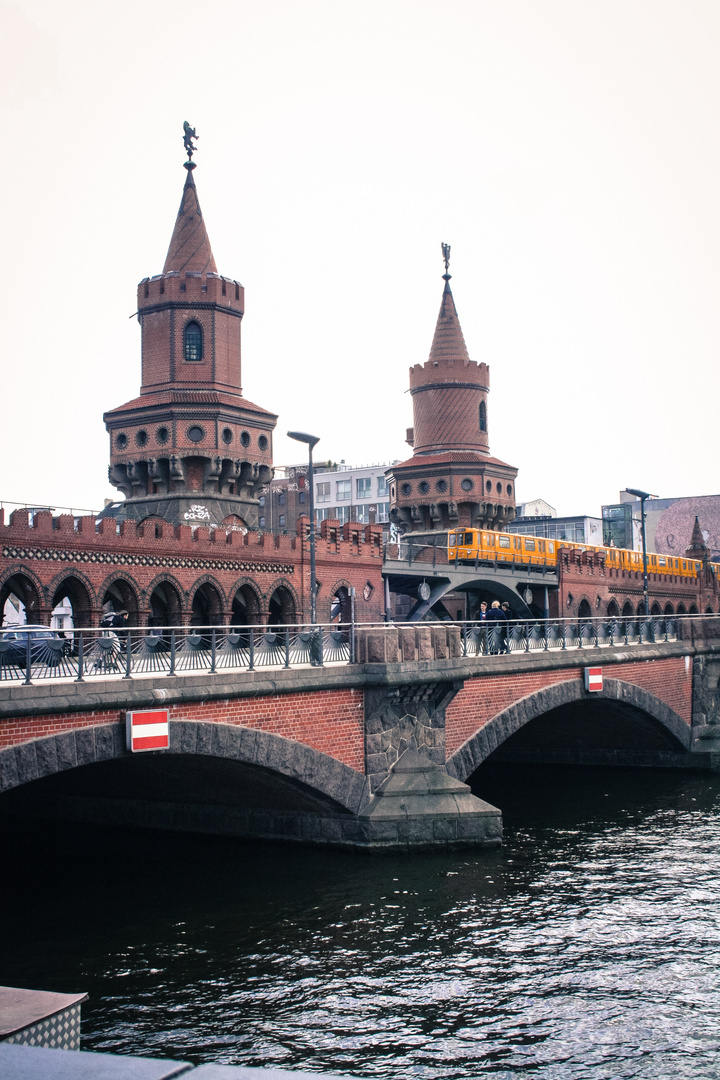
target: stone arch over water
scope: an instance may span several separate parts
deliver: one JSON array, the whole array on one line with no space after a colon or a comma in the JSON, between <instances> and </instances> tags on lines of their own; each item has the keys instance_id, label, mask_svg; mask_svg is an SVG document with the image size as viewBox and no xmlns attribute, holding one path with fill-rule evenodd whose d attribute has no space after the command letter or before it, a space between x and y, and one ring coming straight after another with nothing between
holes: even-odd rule
<instances>
[{"instance_id":1,"label":"stone arch over water","mask_svg":"<svg viewBox=\"0 0 720 1080\"><path fill-rule=\"evenodd\" d=\"M356 814L369 798L368 781L364 774L318 750L274 734L236 725L204 721L170 720L170 750L151 754L132 755L126 750L125 723L112 723L85 727L27 742L0 750L0 793L86 766L116 762L137 766L137 770L155 770L160 776L177 775L174 765L180 757L189 760L183 775L192 771L191 759L215 759L242 767L245 779L267 790L274 776L281 787L288 811L292 812L290 793L295 792L297 802L305 808L332 814ZM183 784L178 776L177 795L183 795ZM226 780L230 772L221 769Z\"/></svg>"},{"instance_id":2,"label":"stone arch over water","mask_svg":"<svg viewBox=\"0 0 720 1080\"><path fill-rule=\"evenodd\" d=\"M568 706L597 708L602 703L612 703L627 713L628 724L641 717L648 723L648 732L653 732L663 744L665 750L680 752L688 750L691 740L690 727L676 712L655 696L633 684L618 680L605 678L602 692L588 696L580 680L568 680L542 689L522 699L495 716L453 754L447 761L447 771L453 776L464 781L500 747L510 738L533 721L549 715Z\"/></svg>"}]
</instances>

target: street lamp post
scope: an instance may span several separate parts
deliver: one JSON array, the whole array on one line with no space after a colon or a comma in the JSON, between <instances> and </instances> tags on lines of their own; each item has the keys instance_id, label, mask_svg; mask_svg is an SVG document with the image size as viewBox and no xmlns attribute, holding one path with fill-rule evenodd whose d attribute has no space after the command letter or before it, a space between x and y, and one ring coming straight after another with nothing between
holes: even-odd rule
<instances>
[{"instance_id":1,"label":"street lamp post","mask_svg":"<svg viewBox=\"0 0 720 1080\"><path fill-rule=\"evenodd\" d=\"M306 433L290 430L287 434L289 438L307 444L309 453L308 477L310 512L310 579L311 625L316 625L316 543L314 509L313 451L314 446L318 443L319 438Z\"/></svg>"},{"instance_id":2,"label":"street lamp post","mask_svg":"<svg viewBox=\"0 0 720 1080\"><path fill-rule=\"evenodd\" d=\"M648 573L648 568L645 519L645 510L644 505L646 500L649 498L657 497L638 489L633 489L625 488L627 493L640 499L641 503L641 531L643 556L644 594L645 616L649 617L650 613L649 602Z\"/></svg>"}]
</instances>

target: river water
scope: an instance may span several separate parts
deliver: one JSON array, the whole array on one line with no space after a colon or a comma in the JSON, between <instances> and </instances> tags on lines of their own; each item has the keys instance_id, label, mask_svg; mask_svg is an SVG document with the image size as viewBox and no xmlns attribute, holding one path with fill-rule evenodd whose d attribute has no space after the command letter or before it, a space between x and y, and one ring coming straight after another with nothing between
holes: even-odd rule
<instances>
[{"instance_id":1,"label":"river water","mask_svg":"<svg viewBox=\"0 0 720 1080\"><path fill-rule=\"evenodd\" d=\"M715 1077L720 1069L720 776L629 770L524 769L499 766L483 775L481 794L505 811L505 845L498 851L377 857L193 837L53 824L3 822L2 984L90 993L83 1011L83 1047L90 1050L391 1078L535 1077L550 1080Z\"/></svg>"}]
</instances>

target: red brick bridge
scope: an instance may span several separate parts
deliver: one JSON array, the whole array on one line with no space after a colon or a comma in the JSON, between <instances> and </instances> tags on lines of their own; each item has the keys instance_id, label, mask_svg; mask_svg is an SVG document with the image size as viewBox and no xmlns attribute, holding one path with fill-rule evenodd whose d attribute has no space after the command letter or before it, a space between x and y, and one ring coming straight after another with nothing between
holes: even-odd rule
<instances>
[{"instance_id":1,"label":"red brick bridge","mask_svg":"<svg viewBox=\"0 0 720 1080\"><path fill-rule=\"evenodd\" d=\"M678 641L491 656L461 656L458 627L436 624L359 630L356 663L333 666L194 674L37 685L0 684L0 811L54 815L92 821L370 847L500 842L500 812L472 795L466 784L487 760L712 769L720 767L720 723L717 704L720 641L716 617L686 621ZM169 710L170 749L134 755L126 749L125 712L136 708ZM589 665L602 667L602 691L586 691L583 673ZM482 795L481 772L474 780Z\"/></svg>"}]
</instances>

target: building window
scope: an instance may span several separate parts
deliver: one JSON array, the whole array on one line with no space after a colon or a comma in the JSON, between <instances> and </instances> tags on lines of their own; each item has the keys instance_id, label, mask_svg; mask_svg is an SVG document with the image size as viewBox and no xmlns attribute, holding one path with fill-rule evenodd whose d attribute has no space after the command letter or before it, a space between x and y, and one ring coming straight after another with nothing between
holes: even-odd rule
<instances>
[{"instance_id":1,"label":"building window","mask_svg":"<svg viewBox=\"0 0 720 1080\"><path fill-rule=\"evenodd\" d=\"M482 401L479 407L479 429L482 433L487 431L487 416L486 403Z\"/></svg>"},{"instance_id":2,"label":"building window","mask_svg":"<svg viewBox=\"0 0 720 1080\"><path fill-rule=\"evenodd\" d=\"M267 450L268 446L268 439L265 435L261 435L258 440L258 444L259 448L263 451Z\"/></svg>"},{"instance_id":3,"label":"building window","mask_svg":"<svg viewBox=\"0 0 720 1080\"><path fill-rule=\"evenodd\" d=\"M386 495L388 491L387 478L383 475L377 476L377 495L380 496Z\"/></svg>"},{"instance_id":4,"label":"building window","mask_svg":"<svg viewBox=\"0 0 720 1080\"><path fill-rule=\"evenodd\" d=\"M259 517L259 526L261 529L265 527L265 524L266 520L264 516Z\"/></svg>"},{"instance_id":5,"label":"building window","mask_svg":"<svg viewBox=\"0 0 720 1080\"><path fill-rule=\"evenodd\" d=\"M368 505L360 505L355 508L355 512L353 515L354 520L363 524L368 524L370 520L369 513L369 509Z\"/></svg>"},{"instance_id":6,"label":"building window","mask_svg":"<svg viewBox=\"0 0 720 1080\"><path fill-rule=\"evenodd\" d=\"M331 512L329 508L317 510L315 512L316 525L319 526L321 522L329 517Z\"/></svg>"},{"instance_id":7,"label":"building window","mask_svg":"<svg viewBox=\"0 0 720 1080\"><path fill-rule=\"evenodd\" d=\"M378 504L377 511L376 522L380 523L389 521L389 512L390 506L389 502L382 502Z\"/></svg>"},{"instance_id":8,"label":"building window","mask_svg":"<svg viewBox=\"0 0 720 1080\"><path fill-rule=\"evenodd\" d=\"M250 435L247 431L243 431L241 434L240 440L243 447L245 448L249 447L251 439L250 440Z\"/></svg>"},{"instance_id":9,"label":"building window","mask_svg":"<svg viewBox=\"0 0 720 1080\"><path fill-rule=\"evenodd\" d=\"M336 508L333 516L342 524L349 522L350 518L350 506L344 506Z\"/></svg>"},{"instance_id":10,"label":"building window","mask_svg":"<svg viewBox=\"0 0 720 1080\"><path fill-rule=\"evenodd\" d=\"M187 437L191 442L198 443L204 439L205 435L203 428L198 425L192 425L187 431Z\"/></svg>"},{"instance_id":11,"label":"building window","mask_svg":"<svg viewBox=\"0 0 720 1080\"><path fill-rule=\"evenodd\" d=\"M202 330L199 324L195 321L191 321L185 326L183 343L184 359L187 361L197 362L202 360L203 352L203 341Z\"/></svg>"},{"instance_id":12,"label":"building window","mask_svg":"<svg viewBox=\"0 0 720 1080\"><path fill-rule=\"evenodd\" d=\"M285 527L286 522L286 518L285 515L280 515L279 518L279 527Z\"/></svg>"},{"instance_id":13,"label":"building window","mask_svg":"<svg viewBox=\"0 0 720 1080\"><path fill-rule=\"evenodd\" d=\"M301 490L298 494L298 501L301 505L305 503L305 492Z\"/></svg>"},{"instance_id":14,"label":"building window","mask_svg":"<svg viewBox=\"0 0 720 1080\"><path fill-rule=\"evenodd\" d=\"M372 497L371 487L372 479L371 477L365 477L356 479L356 495L357 499L363 499Z\"/></svg>"},{"instance_id":15,"label":"building window","mask_svg":"<svg viewBox=\"0 0 720 1080\"><path fill-rule=\"evenodd\" d=\"M351 497L351 481L349 480L336 481L337 491L337 501L350 501Z\"/></svg>"},{"instance_id":16,"label":"building window","mask_svg":"<svg viewBox=\"0 0 720 1080\"><path fill-rule=\"evenodd\" d=\"M278 495L278 505L282 506L285 505L285 494L282 490Z\"/></svg>"},{"instance_id":17,"label":"building window","mask_svg":"<svg viewBox=\"0 0 720 1080\"><path fill-rule=\"evenodd\" d=\"M330 482L317 483L317 497L316 501L319 503L330 501Z\"/></svg>"},{"instance_id":18,"label":"building window","mask_svg":"<svg viewBox=\"0 0 720 1080\"><path fill-rule=\"evenodd\" d=\"M259 501L259 507L264 509L265 505L265 496L260 496Z\"/></svg>"}]
</instances>

